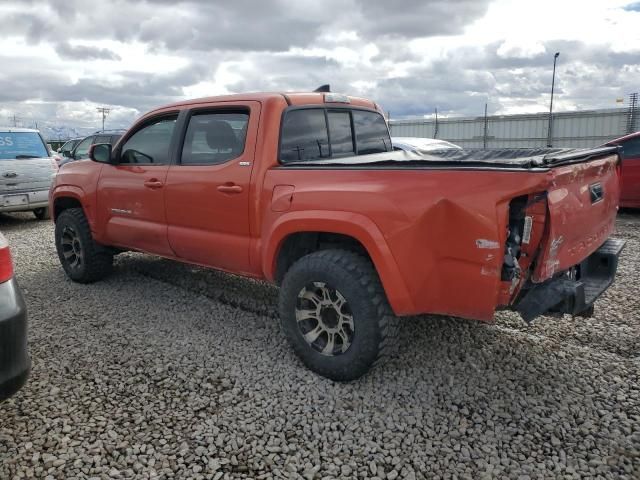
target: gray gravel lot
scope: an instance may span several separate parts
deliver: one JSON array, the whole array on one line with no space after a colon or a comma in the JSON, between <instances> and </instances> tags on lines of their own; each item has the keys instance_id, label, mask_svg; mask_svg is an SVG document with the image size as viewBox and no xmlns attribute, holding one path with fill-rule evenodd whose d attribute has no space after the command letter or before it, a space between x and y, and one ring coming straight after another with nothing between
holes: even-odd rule
<instances>
[{"instance_id":1,"label":"gray gravel lot","mask_svg":"<svg viewBox=\"0 0 640 480\"><path fill-rule=\"evenodd\" d=\"M33 370L29 383L16 397L0 405L0 479L21 478L376 478L383 479L406 478L640 478L640 213L620 215L617 235L628 240L616 283L598 303L594 318L542 318L528 328L512 313L499 313L496 325L430 317L405 319L397 357L359 381L341 385L308 372L288 348L275 319L275 288L261 283L136 254L118 256L116 273L106 281L91 285L76 285L65 277L55 255L52 226L26 215L0 216L0 229L10 241L29 309Z\"/></svg>"}]
</instances>

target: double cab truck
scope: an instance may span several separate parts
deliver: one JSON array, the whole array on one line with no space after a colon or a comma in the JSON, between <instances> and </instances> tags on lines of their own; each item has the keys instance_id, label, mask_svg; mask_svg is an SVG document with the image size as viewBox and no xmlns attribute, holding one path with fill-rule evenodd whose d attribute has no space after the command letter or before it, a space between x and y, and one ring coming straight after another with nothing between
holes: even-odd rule
<instances>
[{"instance_id":1,"label":"double cab truck","mask_svg":"<svg viewBox=\"0 0 640 480\"><path fill-rule=\"evenodd\" d=\"M153 110L138 120L116 145L92 145L90 159L71 163L58 172L50 193L50 207L55 223L55 241L61 265L72 280L85 283L96 281L111 273L114 254L131 250L274 282L279 286L279 310L282 328L296 354L311 370L335 380L355 380L390 352L403 315L438 314L491 322L497 309L517 310L527 322L544 313L590 315L596 298L612 283L623 242L611 238L618 206L620 165L616 146L577 151L546 150L476 151L453 149L437 152L394 151L382 109L373 101L326 92L229 95L179 102Z\"/></svg>"}]
</instances>

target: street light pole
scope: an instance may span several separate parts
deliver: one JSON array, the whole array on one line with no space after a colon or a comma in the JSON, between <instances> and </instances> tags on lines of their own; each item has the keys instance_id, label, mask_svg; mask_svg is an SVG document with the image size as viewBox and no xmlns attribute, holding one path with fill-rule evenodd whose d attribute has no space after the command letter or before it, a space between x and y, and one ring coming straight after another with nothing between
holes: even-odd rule
<instances>
[{"instance_id":1,"label":"street light pole","mask_svg":"<svg viewBox=\"0 0 640 480\"><path fill-rule=\"evenodd\" d=\"M559 52L555 52L554 57L551 93L550 105L548 125L547 147L552 147L553 139L553 105L554 87L555 81L556 63L557 59L560 54Z\"/></svg>"}]
</instances>

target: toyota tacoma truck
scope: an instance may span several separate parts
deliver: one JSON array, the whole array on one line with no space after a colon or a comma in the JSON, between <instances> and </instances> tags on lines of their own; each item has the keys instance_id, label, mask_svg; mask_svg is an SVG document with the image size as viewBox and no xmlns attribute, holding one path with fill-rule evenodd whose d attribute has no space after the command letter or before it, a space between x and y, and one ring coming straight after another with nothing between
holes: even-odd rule
<instances>
[{"instance_id":1,"label":"toyota tacoma truck","mask_svg":"<svg viewBox=\"0 0 640 480\"><path fill-rule=\"evenodd\" d=\"M611 238L618 206L620 163L616 146L585 150L446 150L435 152L394 151L382 109L373 101L326 92L231 95L184 101L161 107L146 114L114 145L93 145L89 158L61 168L50 191L50 207L55 223L55 243L62 267L72 280L89 284L111 273L114 254L132 250L277 283L281 326L297 356L312 370L333 380L357 379L388 354L402 315L437 314L491 322L497 309L515 309L527 322L544 313L589 315L596 298L612 283L623 242Z\"/></svg>"}]
</instances>

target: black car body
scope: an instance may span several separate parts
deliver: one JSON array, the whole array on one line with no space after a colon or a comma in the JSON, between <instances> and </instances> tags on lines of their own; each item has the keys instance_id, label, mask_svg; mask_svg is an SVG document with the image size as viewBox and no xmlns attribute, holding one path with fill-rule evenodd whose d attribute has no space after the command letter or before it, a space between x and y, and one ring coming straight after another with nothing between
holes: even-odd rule
<instances>
[{"instance_id":1,"label":"black car body","mask_svg":"<svg viewBox=\"0 0 640 480\"><path fill-rule=\"evenodd\" d=\"M0 401L4 400L19 390L25 383L30 371L30 360L27 344L27 315L26 306L17 282L13 276L13 268L7 242L0 233Z\"/></svg>"}]
</instances>

